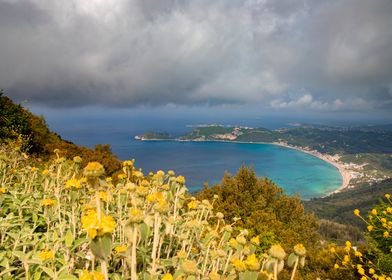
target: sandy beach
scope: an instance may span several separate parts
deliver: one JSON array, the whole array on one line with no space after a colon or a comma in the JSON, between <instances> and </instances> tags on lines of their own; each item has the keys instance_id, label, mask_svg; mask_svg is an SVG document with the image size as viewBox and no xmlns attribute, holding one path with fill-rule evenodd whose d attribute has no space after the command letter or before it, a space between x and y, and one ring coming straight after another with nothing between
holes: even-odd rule
<instances>
[{"instance_id":1,"label":"sandy beach","mask_svg":"<svg viewBox=\"0 0 392 280\"><path fill-rule=\"evenodd\" d=\"M350 171L346 169L344 165L341 163L335 160L330 156L328 155L322 154L316 151L310 151L296 146L292 146L282 142L274 142L270 144L272 144L304 152L319 158L335 166L339 171L342 177L342 185L336 190L332 192L331 193L331 194L339 192L348 187L351 179L352 177Z\"/></svg>"}]
</instances>

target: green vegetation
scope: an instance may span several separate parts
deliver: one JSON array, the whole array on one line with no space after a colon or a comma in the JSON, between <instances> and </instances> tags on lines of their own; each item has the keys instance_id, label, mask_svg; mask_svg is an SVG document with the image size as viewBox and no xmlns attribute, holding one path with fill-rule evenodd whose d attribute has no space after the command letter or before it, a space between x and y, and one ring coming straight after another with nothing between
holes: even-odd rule
<instances>
[{"instance_id":1,"label":"green vegetation","mask_svg":"<svg viewBox=\"0 0 392 280\"><path fill-rule=\"evenodd\" d=\"M253 234L251 230L237 230L236 220L231 220L213 208L216 201L198 200L186 193L185 177L175 175L173 171L145 175L134 167L134 161L125 161L116 179L105 178L105 168L97 162L91 162L82 170L80 157L69 160L59 156L38 166L35 161L26 157L16 144L1 145L0 170L0 218L2 222L0 226L0 278L5 279L79 279L148 279L246 279L253 280L260 279L283 279L294 278L305 264L306 249L301 243L285 250L274 239L267 248L260 246L261 236ZM288 258L285 251L291 252Z\"/></svg>"},{"instance_id":2,"label":"green vegetation","mask_svg":"<svg viewBox=\"0 0 392 280\"><path fill-rule=\"evenodd\" d=\"M174 139L169 133L163 132L147 132L139 136L137 136L137 139L145 140L143 139L149 140L153 140L157 139L162 140L169 140Z\"/></svg>"},{"instance_id":3,"label":"green vegetation","mask_svg":"<svg viewBox=\"0 0 392 280\"><path fill-rule=\"evenodd\" d=\"M359 209L355 209L353 212L355 216L359 217L366 226L367 230L366 239L366 247L359 249L351 246L351 242L346 241L344 253L336 253L334 248L331 249L336 255L336 260L335 269L354 269L356 273L361 280L372 279L380 279L387 280L392 278L392 240L391 236L392 232L392 205L391 196L388 192L385 196L385 200L380 199L380 203L371 210L367 218L363 217Z\"/></svg>"},{"instance_id":4,"label":"green vegetation","mask_svg":"<svg viewBox=\"0 0 392 280\"><path fill-rule=\"evenodd\" d=\"M234 177L226 173L220 184L203 189L196 198L187 193L184 176L175 176L173 171L145 175L134 167L134 161L119 162L112 154L109 145L97 145L93 151L63 140L48 129L43 118L37 117L1 94L0 99L0 238L0 279L7 279L133 279L279 279L368 279L375 278L387 280L391 275L391 239L392 207L389 194L386 201L373 208L383 195L391 192L391 179L369 186L362 186L350 191L306 202L306 209L329 220L320 220L305 211L299 197L289 197L269 179L257 177L253 170L243 166ZM230 133L239 139L273 139L276 132L262 129L216 127L199 127L198 138L205 131L209 138ZM353 227L336 223L353 220L353 212L366 223L365 245L358 251L348 241L343 248L328 244L325 240L334 240L340 243L344 239L361 242L363 236ZM378 155L369 159L388 169L390 165L389 158ZM379 127L363 133L386 133L391 130ZM359 215L371 210L368 220ZM359 161L365 158L364 154L355 158ZM166 133L155 136L169 137ZM323 237L318 234L318 227Z\"/></svg>"},{"instance_id":5,"label":"green vegetation","mask_svg":"<svg viewBox=\"0 0 392 280\"><path fill-rule=\"evenodd\" d=\"M24 108L20 105L16 104L9 98L0 91L0 143L16 141L21 138L23 143L22 150L33 156L39 157L45 160L55 156L54 150L59 150L57 153L68 158L71 158L77 155L83 157L82 166L86 165L89 161L100 161L104 166L108 174L112 174L119 169L121 165L116 156L112 153L109 145L97 145L93 150L76 145L71 142L64 140L54 132L50 131L43 117L36 116Z\"/></svg>"},{"instance_id":6,"label":"green vegetation","mask_svg":"<svg viewBox=\"0 0 392 280\"><path fill-rule=\"evenodd\" d=\"M239 227L250 229L252 233L260 236L261 240L261 247L265 249L275 242L284 242L285 246L292 247L298 243L302 243L307 247L314 247L318 240L317 231L318 226L314 216L305 213L299 197L291 197L285 194L283 190L275 185L272 181L265 178L258 178L253 170L246 167L242 167L235 176L225 175L222 182L212 187L206 187L196 195L200 199L207 199L212 200L215 195L219 198L215 200L215 210L222 212L228 220L236 218L240 218L236 225Z\"/></svg>"},{"instance_id":7,"label":"green vegetation","mask_svg":"<svg viewBox=\"0 0 392 280\"><path fill-rule=\"evenodd\" d=\"M370 211L374 205L378 203L381 197L383 197L385 193L392 193L392 179L389 179L382 182L371 185L366 184L361 186L322 198L315 198L309 201L305 201L303 202L307 211L313 212L320 218L331 220L337 222L337 223L353 225L364 229L364 224L352 215L354 209L359 209L361 212L366 213Z\"/></svg>"}]
</instances>

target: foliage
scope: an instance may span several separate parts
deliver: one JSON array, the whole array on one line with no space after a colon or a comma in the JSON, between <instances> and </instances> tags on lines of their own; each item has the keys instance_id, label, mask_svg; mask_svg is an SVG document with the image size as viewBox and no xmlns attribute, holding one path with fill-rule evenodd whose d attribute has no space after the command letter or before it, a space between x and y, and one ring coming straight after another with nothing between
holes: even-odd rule
<instances>
[{"instance_id":1,"label":"foliage","mask_svg":"<svg viewBox=\"0 0 392 280\"><path fill-rule=\"evenodd\" d=\"M386 201L380 203L370 211L367 219L362 216L360 210L356 209L354 211L354 215L360 218L367 226L367 246L361 249L354 247L352 247L351 242L347 241L344 251L345 251L344 255L339 254L332 250L332 252L336 254L337 260L335 267L337 269L354 269L358 276L361 280L372 279L392 279L392 207L391 194L385 194Z\"/></svg>"},{"instance_id":2,"label":"foliage","mask_svg":"<svg viewBox=\"0 0 392 280\"><path fill-rule=\"evenodd\" d=\"M77 155L83 158L82 167L90 161L98 161L102 163L110 176L112 174L121 167L120 162L112 152L109 145L97 145L93 150L83 147L78 146L68 141L64 140L54 132L50 131L43 117L36 116L4 95L0 91L0 143L19 138L25 139L22 149L27 152L46 159L50 155L55 156L54 150L59 149L62 155L68 158L71 158Z\"/></svg>"},{"instance_id":3,"label":"foliage","mask_svg":"<svg viewBox=\"0 0 392 280\"><path fill-rule=\"evenodd\" d=\"M381 197L386 193L392 191L392 179L387 179L382 182L376 183L371 185L367 184L322 198L316 198L309 201L304 201L305 209L309 212L314 212L318 218L327 219L339 223L352 225L365 230L365 225L359 220L352 215L354 209L358 209L362 212L367 212L371 210L373 206L379 202Z\"/></svg>"},{"instance_id":4,"label":"foliage","mask_svg":"<svg viewBox=\"0 0 392 280\"><path fill-rule=\"evenodd\" d=\"M260 236L262 248L266 248L275 242L280 242L284 241L284 246L291 247L298 243L303 243L308 247L312 247L318 242L317 227L317 221L313 215L305 213L299 197L291 197L285 194L282 189L278 187L271 181L265 178L258 178L253 170L246 167L242 167L235 176L225 175L222 182L212 187L207 187L198 194L199 199L208 199L212 200L215 195L219 197L215 203L215 208L224 214L227 220L238 218L237 226L251 229L252 233Z\"/></svg>"},{"instance_id":5,"label":"foliage","mask_svg":"<svg viewBox=\"0 0 392 280\"><path fill-rule=\"evenodd\" d=\"M281 245L275 244L267 250L260 249L260 237L247 230L233 231L234 223L212 208L216 201L199 201L187 194L184 177L175 175L173 171L145 175L134 167L133 161L124 161L116 184L112 179L104 177L105 169L99 162L89 162L83 170L80 156L68 160L58 154L52 161L38 164L20 151L20 147L15 141L9 145L0 145L0 278L5 279L78 279L133 279L220 279L224 277L228 279L276 279L285 264L286 254ZM292 279L299 267L304 265L306 251L302 244L297 244L287 258L287 266L292 267Z\"/></svg>"}]
</instances>

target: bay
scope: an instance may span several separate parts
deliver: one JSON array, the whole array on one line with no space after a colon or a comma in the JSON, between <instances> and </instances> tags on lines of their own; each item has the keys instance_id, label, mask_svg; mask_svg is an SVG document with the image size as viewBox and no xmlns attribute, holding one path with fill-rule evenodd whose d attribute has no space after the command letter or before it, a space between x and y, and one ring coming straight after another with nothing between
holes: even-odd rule
<instances>
[{"instance_id":1,"label":"bay","mask_svg":"<svg viewBox=\"0 0 392 280\"><path fill-rule=\"evenodd\" d=\"M130 141L128 145L116 148L116 153L123 158L136 158L136 167L140 167L145 172L161 170L174 170L176 174L185 176L190 191L197 191L206 183L212 185L220 181L226 171L234 175L242 165L252 166L258 176L264 176L271 179L280 186L289 194L300 194L302 199L324 196L340 187L342 180L340 173L334 166L314 156L298 151L270 144L257 144L217 142L191 142L169 141Z\"/></svg>"}]
</instances>

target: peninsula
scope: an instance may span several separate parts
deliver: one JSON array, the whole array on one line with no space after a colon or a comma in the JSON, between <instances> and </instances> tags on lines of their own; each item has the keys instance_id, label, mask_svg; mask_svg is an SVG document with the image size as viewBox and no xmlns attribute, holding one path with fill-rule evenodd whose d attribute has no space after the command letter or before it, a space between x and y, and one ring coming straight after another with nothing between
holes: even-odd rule
<instances>
[{"instance_id":1,"label":"peninsula","mask_svg":"<svg viewBox=\"0 0 392 280\"><path fill-rule=\"evenodd\" d=\"M296 123L295 126L273 130L262 128L256 128L245 126L230 126L217 124L192 126L192 130L188 133L175 138L168 133L149 132L135 137L135 139L143 141L157 141L162 140L169 141L213 141L262 144L272 144L302 151L317 157L335 166L342 175L342 186L336 192L365 183L376 183L392 177L392 125L374 126L342 127L302 124Z\"/></svg>"}]
</instances>

